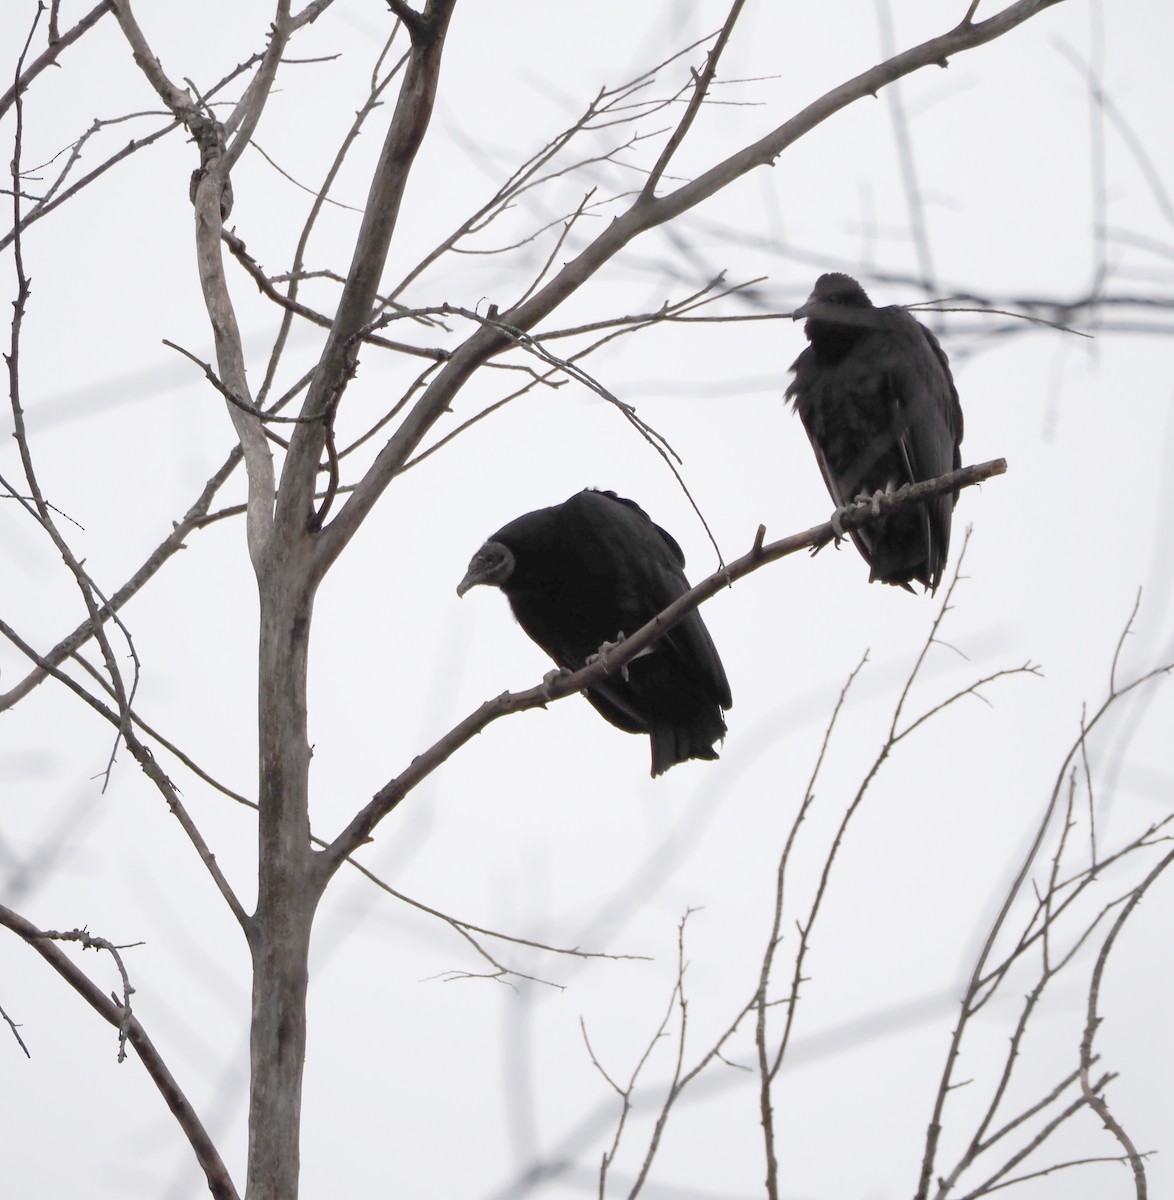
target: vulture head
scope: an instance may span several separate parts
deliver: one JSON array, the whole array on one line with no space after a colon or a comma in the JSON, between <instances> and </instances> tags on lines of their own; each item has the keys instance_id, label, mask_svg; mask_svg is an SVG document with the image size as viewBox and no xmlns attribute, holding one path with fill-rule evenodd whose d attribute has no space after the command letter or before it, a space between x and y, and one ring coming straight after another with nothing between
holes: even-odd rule
<instances>
[{"instance_id":1,"label":"vulture head","mask_svg":"<svg viewBox=\"0 0 1174 1200\"><path fill-rule=\"evenodd\" d=\"M793 320L806 319L805 334L821 358L839 359L866 331L878 325L878 312L861 286L853 277L840 273L830 273L820 276L806 302L790 314Z\"/></svg>"},{"instance_id":2,"label":"vulture head","mask_svg":"<svg viewBox=\"0 0 1174 1200\"><path fill-rule=\"evenodd\" d=\"M503 543L490 540L483 544L470 561L466 574L456 589L458 597L462 597L468 590L479 584L501 587L510 577L515 567L515 557L512 551Z\"/></svg>"}]
</instances>

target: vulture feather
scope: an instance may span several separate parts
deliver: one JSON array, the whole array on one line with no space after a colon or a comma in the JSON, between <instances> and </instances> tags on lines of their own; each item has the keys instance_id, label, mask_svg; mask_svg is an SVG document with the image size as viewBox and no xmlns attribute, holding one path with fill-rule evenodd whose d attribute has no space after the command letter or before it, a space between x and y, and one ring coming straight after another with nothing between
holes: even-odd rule
<instances>
[{"instance_id":1,"label":"vulture feather","mask_svg":"<svg viewBox=\"0 0 1174 1200\"><path fill-rule=\"evenodd\" d=\"M562 669L581 669L606 644L632 633L689 589L682 550L635 502L609 492L588 489L557 505L522 515L497 531L475 554L457 591L460 596L479 583L500 587L521 627ZM727 733L722 711L731 707L731 693L719 655L696 609L620 671L585 691L586 698L607 721L626 732L650 735L652 776L688 759L717 759L714 744Z\"/></svg>"},{"instance_id":2,"label":"vulture feather","mask_svg":"<svg viewBox=\"0 0 1174 1200\"><path fill-rule=\"evenodd\" d=\"M963 418L946 356L932 332L899 306L876 308L856 280L841 273L821 275L805 305L791 315L806 318L805 330L809 343L791 367L795 375L786 392L803 422L829 492L839 508L865 496L930 479L959 468ZM947 562L954 494L903 507L851 533L852 540L871 568L870 579L907 588L915 581L935 591Z\"/></svg>"}]
</instances>

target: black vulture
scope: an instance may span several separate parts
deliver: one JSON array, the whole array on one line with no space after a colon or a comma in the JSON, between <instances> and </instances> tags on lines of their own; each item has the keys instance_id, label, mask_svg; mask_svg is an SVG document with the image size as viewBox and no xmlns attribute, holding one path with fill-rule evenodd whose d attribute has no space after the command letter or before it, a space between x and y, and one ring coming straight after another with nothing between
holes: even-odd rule
<instances>
[{"instance_id":1,"label":"black vulture","mask_svg":"<svg viewBox=\"0 0 1174 1200\"><path fill-rule=\"evenodd\" d=\"M841 508L866 495L933 478L959 468L963 418L947 357L932 332L899 306L875 308L858 282L846 274L822 274L805 304L791 315L806 318L805 330L809 343L793 364L794 378L787 389L814 449L823 478L836 505ZM932 593L938 586L948 553L954 493L903 507L851 533L852 540L871 568L870 578L912 590L911 581L918 581Z\"/></svg>"},{"instance_id":2,"label":"black vulture","mask_svg":"<svg viewBox=\"0 0 1174 1200\"><path fill-rule=\"evenodd\" d=\"M475 554L457 591L460 596L479 583L501 587L521 628L565 670L579 670L606 644L632 633L689 589L681 547L634 502L610 492L587 489L557 505L521 515L496 532ZM688 759L717 759L713 745L727 733L722 711L731 707L731 692L719 655L698 612L694 610L624 668L585 691L586 698L607 721L626 732L650 735L652 776Z\"/></svg>"}]
</instances>

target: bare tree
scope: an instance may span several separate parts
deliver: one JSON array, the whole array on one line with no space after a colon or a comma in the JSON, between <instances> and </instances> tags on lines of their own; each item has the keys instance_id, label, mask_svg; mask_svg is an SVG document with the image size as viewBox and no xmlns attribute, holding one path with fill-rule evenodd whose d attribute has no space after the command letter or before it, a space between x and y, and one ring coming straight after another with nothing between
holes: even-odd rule
<instances>
[{"instance_id":1,"label":"bare tree","mask_svg":"<svg viewBox=\"0 0 1174 1200\"><path fill-rule=\"evenodd\" d=\"M389 752L372 798L329 813L330 837L313 834L309 670L316 598L392 486L435 455L474 438L514 402L575 386L616 413L669 469L705 526L670 428L653 428L584 361L622 340L669 328L703 331L785 315L758 278L670 279L668 298L600 315L600 290L653 231L672 231L848 108L927 68L945 66L1017 32L1060 0L1016 0L979 19L977 0L943 31L846 80L785 119L773 113L763 133L701 162L697 131L728 94L725 64L747 16L737 0L707 37L663 47L627 81L604 86L559 130L503 172L484 201L456 186L462 216L427 249L403 219L418 176L442 93L446 43L460 17L455 0L388 0L379 49L351 127L332 131L325 168L307 185L265 147L291 138L274 109L329 59L334 0L279 3L249 52L224 40L220 77L196 80L159 49L157 19L126 0L106 0L69 20L58 0L22 6L25 27L0 109L12 147L11 222L0 242L9 257L14 311L6 356L16 461L0 479L7 515L33 529L64 565L79 613L68 631L46 635L0 613L0 631L27 662L19 678L5 678L0 710L31 707L47 684L70 692L113 732L108 781L123 745L179 824L250 951L251 975L247 1181L240 1192L222 1152L136 1015L126 954L102 932L44 930L10 907L0 921L32 947L132 1046L185 1134L213 1195L261 1200L298 1195L311 930L323 899L347 863L455 928L496 979L531 978L491 950L496 940L581 956L600 952L505 935L409 900L355 859L402 802L494 720L572 695L632 659L689 610L769 563L833 540L830 524L769 540L759 525L694 590L606 658L569 677L486 700L395 767ZM205 310L212 357L178 335L166 343L222 402L233 429L233 445L167 534L112 588L77 544L74 520L41 460L25 387L30 322L39 304L30 260L45 254L45 231L100 195L161 143L189 175L194 224L187 253ZM255 792L234 791L187 743L156 728L138 700L143 662L129 609L180 562L179 551L225 522L242 529L257 595ZM944 1105L967 1024L1026 954L1044 947L1039 992L1111 917L1124 920L1162 868L1144 856L1160 842L1160 821L1113 852L1067 867L1076 783L1064 784L1096 716L1069 757L1031 854L975 968L932 1118L919 1196L955 1194L958 1180L1013 1128L1035 1148L1046 1136L999 1111L1017 1040L988 1111L937 1192L932 1191ZM685 1062L685 925L675 994L682 1052L632 1195L642 1188L675 1099L703 1066L723 1057L728 1039L753 1024L770 1197L780 1196L771 1091L788 1049L810 935L844 829L870 784L868 774L826 856L781 1001L773 985L788 857L815 792L806 791L780 861L773 924L756 987L722 1039L693 1067ZM65 149L43 161L38 95L90 48L105 70L125 73L153 107L76 123ZM255 908L197 817L188 791L218 793L256 811ZM1035 317L1067 327L1107 300L1103 278L1079 301L1025 297L977 302L966 288L937 286L923 241L916 282L924 294ZM1054 1123L1083 1105L1110 1121L1093 1044L1099 1009L1094 983L1079 1066L1025 1116ZM1036 908L1011 948L995 947L1061 805L1070 813ZM1148 868L1066 942L1060 931L1071 904L1111 864L1137 858ZM321 259L322 228L346 212L336 194L354 185L358 148L375 135L379 154L364 163L366 196L350 234L349 261ZM276 243L249 195L262 155L288 205L305 202L307 213L289 242ZM879 502L884 511L924 495L971 486L1006 469L996 459ZM78 967L62 941L112 953L123 985L113 998ZM875 768L913 729L980 685L972 684L903 727L899 723L920 659L899 696ZM247 293L250 310L276 315L276 332L258 353L239 316ZM410 562L391 566L389 640L412 635L396 624L394 592L414 587ZM1117 1137L1145 1195L1141 1156L1122 1130ZM1001 1186L1020 1158L1010 1153L981 1187ZM1012 320L981 326L983 337L1034 327ZM848 528L873 519L878 508L861 504L844 519ZM487 294L475 269L488 256L497 273ZM1078 1096L1057 1118L1047 1116L1068 1087ZM394 680L401 708L413 702L412 682ZM1106 709L1131 689L1114 681ZM1098 975L1118 926L1102 941ZM619 1091L626 1114L636 1079ZM450 547L459 565L473 546Z\"/></svg>"}]
</instances>

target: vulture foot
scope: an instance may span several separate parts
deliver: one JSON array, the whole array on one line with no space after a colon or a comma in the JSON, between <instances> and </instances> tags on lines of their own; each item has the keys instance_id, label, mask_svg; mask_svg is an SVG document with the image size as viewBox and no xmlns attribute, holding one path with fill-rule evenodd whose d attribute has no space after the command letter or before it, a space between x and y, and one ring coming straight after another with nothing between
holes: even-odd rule
<instances>
[{"instance_id":1,"label":"vulture foot","mask_svg":"<svg viewBox=\"0 0 1174 1200\"><path fill-rule=\"evenodd\" d=\"M597 652L588 657L585 665L591 665L598 661L602 661L606 670L609 670L608 663L608 654L618 648L625 640L625 634L620 630L613 641L602 643ZM625 683L629 681L629 673L626 663L621 669L621 677Z\"/></svg>"},{"instance_id":2,"label":"vulture foot","mask_svg":"<svg viewBox=\"0 0 1174 1200\"><path fill-rule=\"evenodd\" d=\"M551 697L551 692L554 684L573 673L565 668L557 668L549 671L543 676L542 684L544 693L549 700Z\"/></svg>"}]
</instances>

